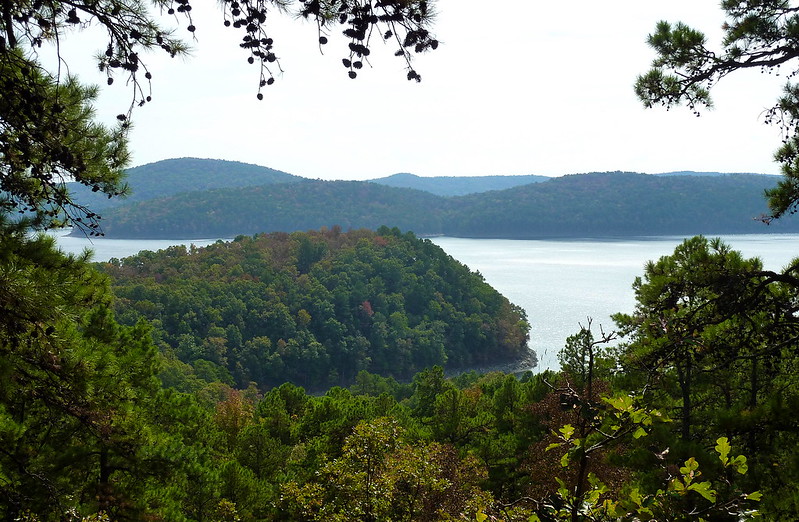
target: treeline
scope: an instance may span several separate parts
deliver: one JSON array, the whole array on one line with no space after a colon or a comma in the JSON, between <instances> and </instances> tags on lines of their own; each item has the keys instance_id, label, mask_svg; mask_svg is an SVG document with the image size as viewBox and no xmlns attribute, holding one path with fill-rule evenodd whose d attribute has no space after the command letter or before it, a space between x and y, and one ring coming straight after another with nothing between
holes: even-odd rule
<instances>
[{"instance_id":1,"label":"treeline","mask_svg":"<svg viewBox=\"0 0 799 522\"><path fill-rule=\"evenodd\" d=\"M155 253L146 251L125 259L114 259L99 266L111 278L116 300L116 315L122 323L132 325L147 318L163 352L173 358L175 379L217 380L244 389L252 382L263 389L289 382L317 389L351 383L361 370L406 380L422 369L436 365L454 369L518 361L529 356L527 345L529 327L523 310L514 305L488 285L483 278L446 254L440 247L397 229L358 230L345 233L335 227L316 232L249 235L201 248L177 246Z\"/></svg>"},{"instance_id":2,"label":"treeline","mask_svg":"<svg viewBox=\"0 0 799 522\"><path fill-rule=\"evenodd\" d=\"M267 232L288 232L318 229L324 226L338 225L345 230L364 228L375 230L386 223L404 230L441 230L440 198L428 193L406 189L399 189L363 182L345 182L304 181L300 183L272 185L239 189L223 189L179 194L171 197L145 201L121 207L105 212L103 222L103 230L108 237L143 238L191 238L232 237Z\"/></svg>"},{"instance_id":3,"label":"treeline","mask_svg":"<svg viewBox=\"0 0 799 522\"><path fill-rule=\"evenodd\" d=\"M165 346L161 322L168 314L128 326L116 321L113 302L129 298L110 294L109 279L84 258L59 254L49 236L30 237L24 227L0 226L6 248L0 259L0 288L19 299L0 301L0 472L0 519L35 521L168 520L172 521L483 520L521 521L636 520L748 520L760 513L766 520L795 520L799 511L799 465L795 457L799 426L795 413L799 398L796 303L799 281L796 265L781 273L765 271L757 259L746 259L720 242L695 237L647 267L635 284L637 309L615 318L625 342L611 349L587 327L568 339L560 356L561 372L521 376L469 372L448 380L441 367L426 368L406 383L360 370L349 388L335 387L315 396L292 384L268 387L229 385L224 371L188 371ZM251 288L236 281L279 280L283 271L302 283L307 315L296 311L295 327L314 322L313 297L326 277L349 278L356 295L363 284L375 288L414 277L394 270L380 249L392 251L408 263L454 277L469 277L455 265L434 265L439 255L428 243L395 231L341 233L334 230L310 234L240 238L230 246L186 251L176 249L113 263L113 269L145 291L180 275L194 282L182 287L172 280L172 298L181 302L205 276L234 285L244 302ZM382 277L335 270L337 248L352 266L377 258ZM495 302L489 291L478 285L478 295L462 296L461 307ZM196 313L215 314L211 294L199 292ZM264 298L300 290L284 284L265 289ZM362 305L351 313L364 321L381 313ZM402 350L402 337L387 348Z\"/></svg>"},{"instance_id":4,"label":"treeline","mask_svg":"<svg viewBox=\"0 0 799 522\"><path fill-rule=\"evenodd\" d=\"M164 160L125 170L125 182L128 189L125 198L116 197L110 198L105 194L78 183L70 183L69 187L75 201L96 211L103 211L112 207L165 197L181 193L201 191L223 188L258 186L276 183L292 183L306 180L304 178L266 167L232 161L191 158L181 158Z\"/></svg>"},{"instance_id":5,"label":"treeline","mask_svg":"<svg viewBox=\"0 0 799 522\"><path fill-rule=\"evenodd\" d=\"M631 173L614 172L564 176L547 182L527 185L500 192L472 195L459 198L451 220L447 222L446 234L456 236L513 238L517 237L678 235L787 232L799 230L799 223L783 220L768 226L758 219L768 212L763 190L776 186L779 177L741 174L708 177L700 176L655 176Z\"/></svg>"},{"instance_id":6,"label":"treeline","mask_svg":"<svg viewBox=\"0 0 799 522\"><path fill-rule=\"evenodd\" d=\"M518 238L673 235L793 232L799 230L799 223L781 220L769 226L757 219L768 212L763 192L776 184L778 177L742 174L718 176L657 176L616 172L573 175L507 189L459 197L441 197L422 191L389 187L366 182L330 182L320 181L185 193L124 206L105 213L101 226L108 237L143 238L192 238L225 237L274 231L300 231L338 224L344 229L375 228L387 223L423 235L445 235L467 237Z\"/></svg>"},{"instance_id":7,"label":"treeline","mask_svg":"<svg viewBox=\"0 0 799 522\"><path fill-rule=\"evenodd\" d=\"M368 181L387 186L420 190L441 196L460 196L491 191L503 190L517 186L546 181L551 178L539 175L501 175L479 176L448 176L422 177L407 173L401 173Z\"/></svg>"}]
</instances>

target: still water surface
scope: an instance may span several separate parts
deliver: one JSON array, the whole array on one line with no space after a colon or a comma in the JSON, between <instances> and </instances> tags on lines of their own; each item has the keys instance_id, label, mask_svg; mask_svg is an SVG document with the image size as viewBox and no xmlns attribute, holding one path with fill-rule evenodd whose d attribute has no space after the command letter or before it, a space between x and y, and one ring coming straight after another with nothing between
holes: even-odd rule
<instances>
[{"instance_id":1,"label":"still water surface","mask_svg":"<svg viewBox=\"0 0 799 522\"><path fill-rule=\"evenodd\" d=\"M434 242L456 259L482 274L486 281L510 300L526 310L531 327L530 346L539 357L539 369L558 368L557 353L562 348L567 337L575 333L592 317L594 332L598 335L600 325L607 333L615 327L609 316L618 312L633 312L635 303L632 284L636 276L642 275L645 263L671 253L684 237L665 237L576 240L523 240L435 238ZM721 237L746 257L759 257L767 269L780 269L799 254L799 235L738 235Z\"/></svg>"},{"instance_id":2,"label":"still water surface","mask_svg":"<svg viewBox=\"0 0 799 522\"><path fill-rule=\"evenodd\" d=\"M558 367L557 355L567 337L575 333L590 317L597 332L600 325L608 332L614 328L609 315L618 312L632 312L634 307L634 296L631 286L636 276L641 275L646 262L671 253L684 237L664 237L575 240L528 240L472 239L441 237L430 239L454 258L482 274L487 282L512 301L526 310L531 326L530 346L539 356L539 369ZM727 243L747 257L759 257L767 269L779 270L799 255L799 235L789 234L721 236ZM217 240L144 240L94 239L58 236L59 245L66 252L79 253L86 247L95 251L94 260L99 261L128 256L144 249L156 250L177 244L204 246Z\"/></svg>"}]
</instances>

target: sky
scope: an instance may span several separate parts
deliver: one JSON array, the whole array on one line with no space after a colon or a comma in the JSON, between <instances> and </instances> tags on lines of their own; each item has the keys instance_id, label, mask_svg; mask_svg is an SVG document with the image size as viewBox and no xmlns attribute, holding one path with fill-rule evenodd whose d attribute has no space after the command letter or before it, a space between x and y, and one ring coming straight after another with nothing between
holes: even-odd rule
<instances>
[{"instance_id":1,"label":"sky","mask_svg":"<svg viewBox=\"0 0 799 522\"><path fill-rule=\"evenodd\" d=\"M701 171L779 173L772 157L781 137L778 129L764 124L763 113L779 96L784 79L748 70L721 80L713 92L715 108L696 118L687 108L645 109L632 92L636 76L647 71L654 56L645 39L659 20L681 21L705 31L711 45L719 44L724 17L717 0L574 0L570 2L437 0L434 31L441 44L437 50L416 57L414 66L423 78L421 83L406 81L403 61L393 56L394 47L375 43L370 61L353 81L341 63L348 42L334 33L320 54L315 25L275 14L273 39L284 71L273 86L265 88L263 101L257 101L258 67L246 63L247 54L238 47L238 31L224 28L216 2L194 2L195 42L181 20L177 30L193 44L191 57L171 59L154 52L143 57L153 75L153 101L135 112L130 142L134 166L170 158L193 157L233 160L261 165L304 177L323 179L372 179L406 171L420 176L537 175L555 176L596 171L629 171L653 173L687 170ZM109 87L90 59L105 45L84 31L63 39L70 69L86 82L104 85L97 106L98 118L108 121L128 107L130 93L120 81Z\"/></svg>"}]
</instances>

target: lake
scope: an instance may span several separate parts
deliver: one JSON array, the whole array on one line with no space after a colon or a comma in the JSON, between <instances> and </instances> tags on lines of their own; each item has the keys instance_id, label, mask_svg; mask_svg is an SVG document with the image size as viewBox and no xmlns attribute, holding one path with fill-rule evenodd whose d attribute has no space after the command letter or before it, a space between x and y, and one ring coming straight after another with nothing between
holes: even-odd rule
<instances>
[{"instance_id":1,"label":"lake","mask_svg":"<svg viewBox=\"0 0 799 522\"><path fill-rule=\"evenodd\" d=\"M513 302L526 310L531 325L530 346L538 355L540 370L558 367L557 355L567 337L579 331L581 324L587 326L587 319L592 317L595 337L601 325L607 333L613 330L612 313L634 311L635 300L632 285L636 276L642 275L645 263L671 253L685 237L664 237L575 240L523 240L436 238L432 240L454 258L482 274L486 281ZM799 254L799 235L751 235L721 236L727 243L747 257L759 257L767 269L779 270Z\"/></svg>"},{"instance_id":2,"label":"lake","mask_svg":"<svg viewBox=\"0 0 799 522\"><path fill-rule=\"evenodd\" d=\"M642 275L645 262L671 253L684 237L662 237L590 239L534 240L474 239L438 237L430 239L454 258L482 274L487 282L512 301L526 310L531 326L530 346L539 356L539 370L558 367L557 354L568 336L577 332L592 317L595 333L602 327L608 332L614 328L609 315L618 312L632 312L635 302L631 286L636 276ZM747 257L759 257L767 269L779 270L799 254L799 234L763 234L722 236L723 240ZM77 253L88 247L95 251L94 261L102 261L131 255L143 249L156 250L179 244L203 246L218 240L151 240L91 239L58 235L59 246L66 252Z\"/></svg>"}]
</instances>

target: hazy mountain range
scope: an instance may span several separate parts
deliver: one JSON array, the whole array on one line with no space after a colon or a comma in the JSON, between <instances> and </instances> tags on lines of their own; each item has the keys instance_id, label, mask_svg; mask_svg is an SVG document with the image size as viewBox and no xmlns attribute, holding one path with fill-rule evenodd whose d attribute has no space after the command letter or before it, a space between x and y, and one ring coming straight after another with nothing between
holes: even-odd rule
<instances>
[{"instance_id":1,"label":"hazy mountain range","mask_svg":"<svg viewBox=\"0 0 799 522\"><path fill-rule=\"evenodd\" d=\"M422 177L405 173L366 181L331 181L311 180L272 169L236 162L186 158L162 161L130 169L128 179L132 194L126 199L106 199L83 189L74 191L77 200L103 213L102 226L107 237L130 238L189 238L230 237L261 232L306 230L339 225L344 229L375 228L385 224L422 235L511 238L625 236L789 232L799 231L799 221L787 217L767 227L756 218L768 212L762 191L775 185L780 177L767 175L678 172L655 175L619 172L577 174L552 178L534 175L461 177Z\"/></svg>"}]
</instances>

